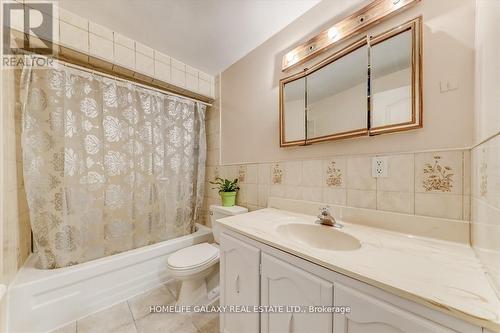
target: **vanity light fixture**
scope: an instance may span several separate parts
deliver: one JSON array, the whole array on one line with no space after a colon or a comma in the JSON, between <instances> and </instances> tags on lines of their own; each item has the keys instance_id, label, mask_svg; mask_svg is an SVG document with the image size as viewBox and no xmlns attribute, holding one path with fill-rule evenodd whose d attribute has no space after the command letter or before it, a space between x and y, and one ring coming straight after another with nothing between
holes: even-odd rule
<instances>
[{"instance_id":1,"label":"vanity light fixture","mask_svg":"<svg viewBox=\"0 0 500 333\"><path fill-rule=\"evenodd\" d=\"M325 51L336 43L369 28L373 24L381 21L405 9L408 9L422 0L374 0L371 3L357 11L348 17L325 30L308 41L296 47L284 55L282 59L282 72L309 59Z\"/></svg>"}]
</instances>

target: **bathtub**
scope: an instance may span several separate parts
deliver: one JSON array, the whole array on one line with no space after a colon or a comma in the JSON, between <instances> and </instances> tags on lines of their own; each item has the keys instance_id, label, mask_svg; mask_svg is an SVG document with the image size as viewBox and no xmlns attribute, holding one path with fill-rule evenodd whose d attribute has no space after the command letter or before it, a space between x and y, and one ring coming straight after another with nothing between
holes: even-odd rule
<instances>
[{"instance_id":1,"label":"bathtub","mask_svg":"<svg viewBox=\"0 0 500 333\"><path fill-rule=\"evenodd\" d=\"M205 226L197 224L197 231L189 235L132 250L69 267L50 270L43 270L36 268L37 256L32 254L9 287L8 294L8 332L47 332L70 323L87 315L122 301L167 282L171 279L166 270L166 261L169 255L177 250L193 244L212 241L211 229Z\"/></svg>"}]
</instances>

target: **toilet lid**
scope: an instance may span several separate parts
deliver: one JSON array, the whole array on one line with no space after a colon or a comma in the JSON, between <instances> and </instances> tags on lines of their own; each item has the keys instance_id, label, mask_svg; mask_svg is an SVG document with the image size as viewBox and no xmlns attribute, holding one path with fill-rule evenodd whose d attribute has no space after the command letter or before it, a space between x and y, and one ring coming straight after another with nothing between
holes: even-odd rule
<instances>
[{"instance_id":1,"label":"toilet lid","mask_svg":"<svg viewBox=\"0 0 500 333\"><path fill-rule=\"evenodd\" d=\"M219 249L216 247L208 243L200 243L202 244L193 245L177 251L168 257L167 263L170 267L178 269L187 269L198 266L202 265L218 257L219 253Z\"/></svg>"}]
</instances>

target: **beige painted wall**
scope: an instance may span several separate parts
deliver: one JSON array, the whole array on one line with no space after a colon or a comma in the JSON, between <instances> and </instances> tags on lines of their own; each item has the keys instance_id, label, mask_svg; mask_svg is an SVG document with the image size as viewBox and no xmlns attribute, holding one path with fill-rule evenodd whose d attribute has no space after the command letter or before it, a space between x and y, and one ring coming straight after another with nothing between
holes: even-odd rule
<instances>
[{"instance_id":1,"label":"beige painted wall","mask_svg":"<svg viewBox=\"0 0 500 333\"><path fill-rule=\"evenodd\" d=\"M361 153L376 153L470 147L473 140L473 126L474 82L473 78L474 62L474 24L475 0L453 0L423 1L413 8L392 18L373 29L373 33L381 32L421 15L424 19L423 31L424 81L424 128L410 132L318 144L305 147L279 148L278 107L278 82L283 76L280 69L282 55L293 46L305 40L353 10L347 10L353 1L325 0L221 73L221 160L223 164L314 158L329 155ZM444 93L440 93L440 81L458 81L459 89ZM332 13L337 13L343 8L342 14L334 18Z\"/></svg>"},{"instance_id":2,"label":"beige painted wall","mask_svg":"<svg viewBox=\"0 0 500 333\"><path fill-rule=\"evenodd\" d=\"M500 27L500 2L496 0L477 0L476 11L476 71L475 146L472 150L472 165L471 234L472 245L492 279L500 296L500 109L500 41L498 34Z\"/></svg>"}]
</instances>

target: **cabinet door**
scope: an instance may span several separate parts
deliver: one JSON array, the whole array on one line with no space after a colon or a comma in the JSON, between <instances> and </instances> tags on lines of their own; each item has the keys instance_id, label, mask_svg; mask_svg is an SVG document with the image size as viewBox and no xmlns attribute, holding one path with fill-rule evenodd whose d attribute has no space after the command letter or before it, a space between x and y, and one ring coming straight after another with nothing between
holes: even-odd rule
<instances>
[{"instance_id":1,"label":"cabinet door","mask_svg":"<svg viewBox=\"0 0 500 333\"><path fill-rule=\"evenodd\" d=\"M455 331L447 328L409 312L400 309L390 304L362 293L358 291L337 283L334 284L335 291L334 298L336 306L351 306L351 312L344 315L336 314L334 317L334 333L458 333Z\"/></svg>"},{"instance_id":2,"label":"cabinet door","mask_svg":"<svg viewBox=\"0 0 500 333\"><path fill-rule=\"evenodd\" d=\"M266 254L262 254L261 299L261 305L266 306L331 306L333 303L333 293L332 284L317 277L305 271ZM332 313L278 313L270 312L261 314L261 333L332 333Z\"/></svg>"},{"instance_id":3,"label":"cabinet door","mask_svg":"<svg viewBox=\"0 0 500 333\"><path fill-rule=\"evenodd\" d=\"M236 239L226 234L222 233L220 241L220 245L221 255L220 260L221 284L221 305L230 306L258 306L260 302L260 274L259 270L260 260L260 250L246 243ZM258 313L254 312L248 313L221 313L221 332L228 333L259 333L260 317Z\"/></svg>"}]
</instances>

